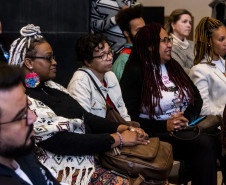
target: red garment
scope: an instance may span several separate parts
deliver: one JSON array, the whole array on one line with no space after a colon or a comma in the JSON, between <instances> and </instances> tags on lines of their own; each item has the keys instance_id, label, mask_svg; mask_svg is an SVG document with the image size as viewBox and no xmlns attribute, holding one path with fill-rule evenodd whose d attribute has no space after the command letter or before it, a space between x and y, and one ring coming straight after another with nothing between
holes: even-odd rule
<instances>
[{"instance_id":1,"label":"red garment","mask_svg":"<svg viewBox=\"0 0 226 185\"><path fill-rule=\"evenodd\" d=\"M118 112L118 111L115 106L114 103L113 103L107 93L106 101L110 104L108 105L111 105L114 109L115 110ZM106 81L104 80L103 79L104 87L107 87ZM108 111L106 111L106 116L107 118Z\"/></svg>"},{"instance_id":2,"label":"red garment","mask_svg":"<svg viewBox=\"0 0 226 185\"><path fill-rule=\"evenodd\" d=\"M124 48L121 52L120 54L125 53L130 55L132 50L130 49L132 48Z\"/></svg>"}]
</instances>

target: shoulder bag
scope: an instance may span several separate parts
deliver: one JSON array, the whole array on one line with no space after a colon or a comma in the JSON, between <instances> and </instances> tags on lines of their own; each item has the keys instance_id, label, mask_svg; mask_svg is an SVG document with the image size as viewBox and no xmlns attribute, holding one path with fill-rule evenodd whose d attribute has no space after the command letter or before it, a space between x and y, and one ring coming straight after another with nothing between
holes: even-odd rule
<instances>
[{"instance_id":1,"label":"shoulder bag","mask_svg":"<svg viewBox=\"0 0 226 185\"><path fill-rule=\"evenodd\" d=\"M117 111L107 102L103 94L95 81L91 75L86 71L82 69L79 69L79 71L82 71L88 74L93 83L98 91L105 101L106 102L106 106L107 114L106 118L113 121L126 125L136 127L140 127L140 124L138 122L132 121L125 121Z\"/></svg>"},{"instance_id":2,"label":"shoulder bag","mask_svg":"<svg viewBox=\"0 0 226 185\"><path fill-rule=\"evenodd\" d=\"M173 153L171 144L165 142L161 142L158 138L149 138L150 143L146 145L139 145L128 147L121 147L123 148L116 147L108 151L101 154L100 155L99 159L103 167L109 169L115 173L122 176L126 176L129 180L131 185L163 185L167 179L171 170L173 163ZM121 117L117 111L115 111L113 107L109 105L101 91L95 81L92 77L87 71L79 69L80 70L86 72L90 77L99 92L105 100L108 111L108 115L107 118L113 121L119 122L131 126L139 126L137 122L134 124L129 124Z\"/></svg>"},{"instance_id":3,"label":"shoulder bag","mask_svg":"<svg viewBox=\"0 0 226 185\"><path fill-rule=\"evenodd\" d=\"M221 130L217 128L220 126L222 126L222 117L219 115L207 115L205 119L201 120L197 125L192 126L188 126L183 130L181 130L177 132L172 132L171 135L176 139L182 140L185 141L193 141L199 138L200 134L207 134L212 136L216 136L221 134Z\"/></svg>"}]
</instances>

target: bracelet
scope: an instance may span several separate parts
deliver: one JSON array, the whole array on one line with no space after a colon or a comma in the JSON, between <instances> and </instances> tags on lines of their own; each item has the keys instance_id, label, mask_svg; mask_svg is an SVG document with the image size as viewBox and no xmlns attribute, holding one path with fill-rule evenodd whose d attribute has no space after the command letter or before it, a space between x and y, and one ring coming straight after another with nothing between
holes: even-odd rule
<instances>
[{"instance_id":1,"label":"bracelet","mask_svg":"<svg viewBox=\"0 0 226 185\"><path fill-rule=\"evenodd\" d=\"M120 140L120 144L119 147L122 148L123 144L123 142L121 134L118 132L115 133L119 136Z\"/></svg>"}]
</instances>

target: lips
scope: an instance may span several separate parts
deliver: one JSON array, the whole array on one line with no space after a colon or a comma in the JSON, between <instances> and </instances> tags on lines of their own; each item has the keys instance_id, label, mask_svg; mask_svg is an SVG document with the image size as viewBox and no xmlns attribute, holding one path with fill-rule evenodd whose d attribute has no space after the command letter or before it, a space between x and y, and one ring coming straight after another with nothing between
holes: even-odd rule
<instances>
[{"instance_id":1,"label":"lips","mask_svg":"<svg viewBox=\"0 0 226 185\"><path fill-rule=\"evenodd\" d=\"M56 72L56 68L52 68L50 69L52 72Z\"/></svg>"}]
</instances>

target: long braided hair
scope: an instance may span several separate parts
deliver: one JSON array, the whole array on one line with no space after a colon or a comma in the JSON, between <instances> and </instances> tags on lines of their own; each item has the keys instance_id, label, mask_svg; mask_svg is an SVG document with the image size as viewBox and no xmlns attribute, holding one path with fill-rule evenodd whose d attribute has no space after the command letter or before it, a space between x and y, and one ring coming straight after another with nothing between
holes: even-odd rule
<instances>
[{"instance_id":1,"label":"long braided hair","mask_svg":"<svg viewBox=\"0 0 226 185\"><path fill-rule=\"evenodd\" d=\"M155 108L158 106L162 113L160 105L160 100L162 97L161 90L168 90L166 86L163 84L161 76L161 66L159 50L160 42L160 32L163 27L158 23L153 22L140 29L135 37L135 39L130 57L126 65L130 65L130 63L135 62L140 62L141 66L144 76L142 88L141 102L140 109L145 108L150 118L152 118L157 115ZM165 65L168 72L169 78L175 85L178 89L183 100L186 97L185 91L193 104L194 94L191 82L180 65L173 59L172 59L165 64Z\"/></svg>"},{"instance_id":2,"label":"long braided hair","mask_svg":"<svg viewBox=\"0 0 226 185\"><path fill-rule=\"evenodd\" d=\"M214 30L219 28L219 27L223 26L223 23L220 21L216 19L209 17L203 17L197 26L195 30L195 51L196 49L194 63L195 65L200 63L203 58L204 60L205 54L207 57L207 63L211 65L212 65L212 59L210 55L209 57L209 53L213 52L213 43L211 37L212 39L212 34Z\"/></svg>"},{"instance_id":3,"label":"long braided hair","mask_svg":"<svg viewBox=\"0 0 226 185\"><path fill-rule=\"evenodd\" d=\"M35 47L40 44L46 42L46 41L41 34L40 28L39 26L35 26L32 24L28 24L27 26L23 27L20 31L21 37L15 40L11 45L11 47L9 53L10 57L9 58L9 65L16 65L21 67L23 66L25 57L30 56L34 56L36 53Z\"/></svg>"}]
</instances>

